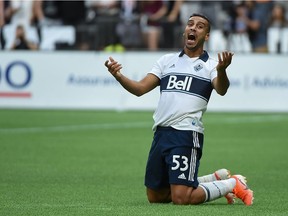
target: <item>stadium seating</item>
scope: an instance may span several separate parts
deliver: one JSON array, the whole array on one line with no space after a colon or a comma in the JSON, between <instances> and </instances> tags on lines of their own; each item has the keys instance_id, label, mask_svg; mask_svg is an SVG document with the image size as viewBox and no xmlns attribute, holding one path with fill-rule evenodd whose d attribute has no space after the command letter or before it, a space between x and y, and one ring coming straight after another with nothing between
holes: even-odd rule
<instances>
[{"instance_id":1,"label":"stadium seating","mask_svg":"<svg viewBox=\"0 0 288 216\"><path fill-rule=\"evenodd\" d=\"M17 25L15 24L8 24L10 25L5 25L3 28L3 36L6 43L4 49L7 50L11 49L11 47L15 39ZM34 43L39 44L39 35L38 35L36 27L30 26L24 26L26 35L26 38Z\"/></svg>"},{"instance_id":2,"label":"stadium seating","mask_svg":"<svg viewBox=\"0 0 288 216\"><path fill-rule=\"evenodd\" d=\"M268 38L267 42L268 48L269 53L288 53L288 28L269 28L268 31Z\"/></svg>"},{"instance_id":3,"label":"stadium seating","mask_svg":"<svg viewBox=\"0 0 288 216\"><path fill-rule=\"evenodd\" d=\"M42 35L40 46L40 50L55 50L56 48L56 43L66 43L70 45L72 45L75 43L76 37L76 32L74 27L72 26L43 26L41 29L41 37Z\"/></svg>"}]
</instances>

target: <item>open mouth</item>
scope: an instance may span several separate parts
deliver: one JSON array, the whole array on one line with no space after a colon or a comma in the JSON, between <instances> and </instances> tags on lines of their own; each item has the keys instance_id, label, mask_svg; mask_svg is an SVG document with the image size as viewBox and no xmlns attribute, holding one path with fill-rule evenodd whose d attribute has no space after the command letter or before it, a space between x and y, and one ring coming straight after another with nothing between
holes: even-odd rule
<instances>
[{"instance_id":1,"label":"open mouth","mask_svg":"<svg viewBox=\"0 0 288 216\"><path fill-rule=\"evenodd\" d=\"M188 40L196 41L194 40L196 39L195 35L190 34L189 36L188 34Z\"/></svg>"}]
</instances>

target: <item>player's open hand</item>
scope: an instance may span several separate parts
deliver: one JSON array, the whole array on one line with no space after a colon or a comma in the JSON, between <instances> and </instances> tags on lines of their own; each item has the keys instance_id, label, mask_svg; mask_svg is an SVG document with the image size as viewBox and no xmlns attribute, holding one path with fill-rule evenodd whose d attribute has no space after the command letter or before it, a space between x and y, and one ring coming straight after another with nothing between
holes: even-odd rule
<instances>
[{"instance_id":1,"label":"player's open hand","mask_svg":"<svg viewBox=\"0 0 288 216\"><path fill-rule=\"evenodd\" d=\"M120 74L121 76L120 70L122 69L122 65L120 64L111 57L109 57L109 60L105 61L105 65L108 69L108 70L116 79L119 78Z\"/></svg>"},{"instance_id":2,"label":"player's open hand","mask_svg":"<svg viewBox=\"0 0 288 216\"><path fill-rule=\"evenodd\" d=\"M231 64L232 58L234 54L234 53L228 51L224 51L226 52L218 53L218 60L217 71L225 71L227 67ZM222 57L221 55L222 53Z\"/></svg>"}]
</instances>

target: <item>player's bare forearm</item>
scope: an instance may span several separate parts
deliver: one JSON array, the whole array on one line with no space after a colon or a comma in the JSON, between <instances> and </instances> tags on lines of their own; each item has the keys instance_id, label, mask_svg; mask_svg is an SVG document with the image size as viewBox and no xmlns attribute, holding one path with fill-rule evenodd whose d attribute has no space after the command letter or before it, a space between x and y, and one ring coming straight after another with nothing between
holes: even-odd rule
<instances>
[{"instance_id":1,"label":"player's bare forearm","mask_svg":"<svg viewBox=\"0 0 288 216\"><path fill-rule=\"evenodd\" d=\"M140 96L148 92L156 87L159 83L159 81L157 77L151 74L149 74L140 81L135 81L130 79L123 75L120 71L122 69L122 65L120 64L111 57L108 58L110 59L105 62L105 66L109 69L108 70L123 87L124 88L129 92L137 96Z\"/></svg>"},{"instance_id":2,"label":"player's bare forearm","mask_svg":"<svg viewBox=\"0 0 288 216\"><path fill-rule=\"evenodd\" d=\"M134 95L138 96L142 96L144 93L141 89L141 88L138 83L137 81L131 80L126 77L125 76L121 74L121 76L118 80L119 83L129 92Z\"/></svg>"},{"instance_id":3,"label":"player's bare forearm","mask_svg":"<svg viewBox=\"0 0 288 216\"><path fill-rule=\"evenodd\" d=\"M227 76L226 71L221 71L223 72L218 72L218 75L213 81L214 88L218 94L223 96L224 95L226 94L230 84L229 80Z\"/></svg>"}]
</instances>

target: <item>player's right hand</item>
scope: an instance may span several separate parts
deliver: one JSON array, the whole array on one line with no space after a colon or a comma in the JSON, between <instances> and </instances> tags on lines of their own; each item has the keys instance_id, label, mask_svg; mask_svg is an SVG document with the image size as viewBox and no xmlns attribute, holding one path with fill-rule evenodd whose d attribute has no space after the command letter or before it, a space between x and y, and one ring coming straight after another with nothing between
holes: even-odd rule
<instances>
[{"instance_id":1,"label":"player's right hand","mask_svg":"<svg viewBox=\"0 0 288 216\"><path fill-rule=\"evenodd\" d=\"M109 60L105 61L105 65L108 69L108 70L116 79L120 77L121 74L120 71L122 69L122 65L120 64L111 57L109 57Z\"/></svg>"}]
</instances>

